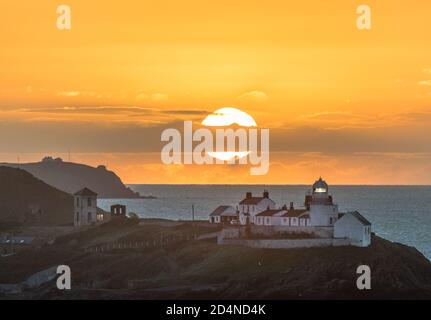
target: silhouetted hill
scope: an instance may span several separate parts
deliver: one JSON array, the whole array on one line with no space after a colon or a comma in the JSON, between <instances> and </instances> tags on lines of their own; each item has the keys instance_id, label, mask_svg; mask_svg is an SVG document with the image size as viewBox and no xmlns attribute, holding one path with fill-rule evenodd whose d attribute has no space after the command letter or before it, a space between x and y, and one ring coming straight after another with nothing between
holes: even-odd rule
<instances>
[{"instance_id":1,"label":"silhouetted hill","mask_svg":"<svg viewBox=\"0 0 431 320\"><path fill-rule=\"evenodd\" d=\"M66 262L73 271L74 290L59 292L54 280L38 288L20 293L16 298L39 299L244 299L431 299L431 262L414 248L373 236L371 247L362 248L349 246L291 249L259 249L228 245L220 246L213 240L193 240L192 235L200 235L217 231L217 227L201 222L177 222L144 220L140 222L127 221L116 221L58 238L55 243L41 252L33 249L21 252L3 262L0 274L0 283L19 283L36 272ZM356 283L358 276L356 270L359 265L368 265L371 270L371 290L358 290ZM99 246L99 250L88 251L84 248ZM113 248L112 243L123 244ZM135 247L139 242L146 246ZM106 249L110 243L112 249Z\"/></svg>"},{"instance_id":2,"label":"silhouetted hill","mask_svg":"<svg viewBox=\"0 0 431 320\"><path fill-rule=\"evenodd\" d=\"M114 172L107 170L105 166L100 166L96 168L87 165L68 162L65 162L60 159L54 159L47 157L40 162L34 163L16 164L6 163L0 164L1 165L12 167L18 167L25 170L54 187L66 192L72 194L81 189L86 187L98 193L99 198L138 198L139 194L134 192L123 184L121 180Z\"/></svg>"},{"instance_id":3,"label":"silhouetted hill","mask_svg":"<svg viewBox=\"0 0 431 320\"><path fill-rule=\"evenodd\" d=\"M50 225L59 225L73 223L73 196L57 189L36 178L28 172L24 170L2 166L0 166L0 222L7 223L22 223Z\"/></svg>"}]
</instances>

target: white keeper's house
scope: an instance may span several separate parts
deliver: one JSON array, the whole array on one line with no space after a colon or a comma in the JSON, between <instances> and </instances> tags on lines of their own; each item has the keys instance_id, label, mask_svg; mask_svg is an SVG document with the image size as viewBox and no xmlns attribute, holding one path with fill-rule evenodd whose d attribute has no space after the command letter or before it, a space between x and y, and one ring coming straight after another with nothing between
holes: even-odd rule
<instances>
[{"instance_id":1,"label":"white keeper's house","mask_svg":"<svg viewBox=\"0 0 431 320\"><path fill-rule=\"evenodd\" d=\"M247 192L244 199L239 202L236 206L223 205L218 207L210 214L209 219L210 223L219 223L228 226L258 226L270 228L275 228L279 231L285 227L285 230L294 232L296 228L312 233L314 229L325 229L335 239L350 239L350 244L364 247L370 245L371 241L371 223L358 212L339 213L338 209L338 205L333 202L333 198L330 194L328 184L320 177L313 185L311 190L305 196L304 206L300 208L295 208L292 201L289 207L285 205L277 208L276 203L269 196L269 192L265 190L262 196L253 196L251 192Z\"/></svg>"}]
</instances>

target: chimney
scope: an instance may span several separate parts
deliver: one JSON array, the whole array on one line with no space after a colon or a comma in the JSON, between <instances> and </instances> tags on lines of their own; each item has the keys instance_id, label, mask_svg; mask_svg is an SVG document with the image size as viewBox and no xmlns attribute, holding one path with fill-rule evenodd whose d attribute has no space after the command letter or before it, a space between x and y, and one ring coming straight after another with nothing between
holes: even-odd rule
<instances>
[{"instance_id":1,"label":"chimney","mask_svg":"<svg viewBox=\"0 0 431 320\"><path fill-rule=\"evenodd\" d=\"M252 198L252 193L251 192L247 192L246 195L246 199L248 199Z\"/></svg>"},{"instance_id":2,"label":"chimney","mask_svg":"<svg viewBox=\"0 0 431 320\"><path fill-rule=\"evenodd\" d=\"M290 202L290 210L294 210L294 203L292 202Z\"/></svg>"},{"instance_id":3,"label":"chimney","mask_svg":"<svg viewBox=\"0 0 431 320\"><path fill-rule=\"evenodd\" d=\"M264 190L263 195L264 198L269 198L269 192L266 190Z\"/></svg>"}]
</instances>

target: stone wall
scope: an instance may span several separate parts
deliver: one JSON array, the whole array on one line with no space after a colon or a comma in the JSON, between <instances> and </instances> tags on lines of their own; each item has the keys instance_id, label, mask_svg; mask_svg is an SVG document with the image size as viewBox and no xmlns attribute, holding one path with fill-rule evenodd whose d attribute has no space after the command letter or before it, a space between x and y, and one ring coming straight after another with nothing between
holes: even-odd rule
<instances>
[{"instance_id":1,"label":"stone wall","mask_svg":"<svg viewBox=\"0 0 431 320\"><path fill-rule=\"evenodd\" d=\"M317 239L238 239L218 238L218 244L223 245L236 245L248 247L253 248L268 248L275 249L298 248L322 247L335 246L345 246L350 245L350 239L315 238Z\"/></svg>"},{"instance_id":2,"label":"stone wall","mask_svg":"<svg viewBox=\"0 0 431 320\"><path fill-rule=\"evenodd\" d=\"M300 233L305 233L314 235L317 238L332 238L334 233L334 227L322 227L300 226L268 226L250 225L250 231L252 234L259 235L271 236L273 235L287 233L291 234Z\"/></svg>"}]
</instances>

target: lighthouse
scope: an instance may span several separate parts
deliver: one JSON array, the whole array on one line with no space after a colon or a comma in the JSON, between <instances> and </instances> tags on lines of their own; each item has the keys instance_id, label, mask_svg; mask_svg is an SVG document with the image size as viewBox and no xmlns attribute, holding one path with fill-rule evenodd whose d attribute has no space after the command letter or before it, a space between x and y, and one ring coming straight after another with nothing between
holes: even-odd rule
<instances>
[{"instance_id":1,"label":"lighthouse","mask_svg":"<svg viewBox=\"0 0 431 320\"><path fill-rule=\"evenodd\" d=\"M338 205L334 204L332 197L329 193L329 188L327 183L320 177L313 185L311 195L307 195L306 198L305 204L309 211L311 226L333 226L337 220L338 216Z\"/></svg>"}]
</instances>

